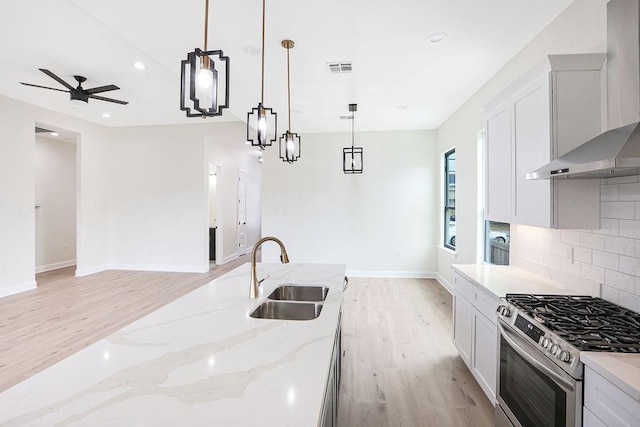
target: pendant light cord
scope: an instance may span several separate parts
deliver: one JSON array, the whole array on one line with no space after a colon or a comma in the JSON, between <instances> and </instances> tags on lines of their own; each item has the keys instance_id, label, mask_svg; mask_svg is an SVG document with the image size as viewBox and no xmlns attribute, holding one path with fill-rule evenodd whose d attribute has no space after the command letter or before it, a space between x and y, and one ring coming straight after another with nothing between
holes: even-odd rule
<instances>
[{"instance_id":1,"label":"pendant light cord","mask_svg":"<svg viewBox=\"0 0 640 427\"><path fill-rule=\"evenodd\" d=\"M288 122L289 132L291 129L291 121L290 94L290 59L289 55L290 49L288 46L287 51L287 73L288 95Z\"/></svg>"},{"instance_id":2,"label":"pendant light cord","mask_svg":"<svg viewBox=\"0 0 640 427\"><path fill-rule=\"evenodd\" d=\"M354 128L355 116L355 112L352 112L352 149L354 148ZM353 151L352 150L352 155L353 155Z\"/></svg>"},{"instance_id":3,"label":"pendant light cord","mask_svg":"<svg viewBox=\"0 0 640 427\"><path fill-rule=\"evenodd\" d=\"M209 0L205 0L205 18L204 39L204 51L207 51L208 33L208 26L209 6Z\"/></svg>"},{"instance_id":4,"label":"pendant light cord","mask_svg":"<svg viewBox=\"0 0 640 427\"><path fill-rule=\"evenodd\" d=\"M262 75L261 80L261 103L264 103L264 91L265 69L265 33L266 11L266 0L263 0L262 21L262 46L261 51L262 55L261 74Z\"/></svg>"}]
</instances>

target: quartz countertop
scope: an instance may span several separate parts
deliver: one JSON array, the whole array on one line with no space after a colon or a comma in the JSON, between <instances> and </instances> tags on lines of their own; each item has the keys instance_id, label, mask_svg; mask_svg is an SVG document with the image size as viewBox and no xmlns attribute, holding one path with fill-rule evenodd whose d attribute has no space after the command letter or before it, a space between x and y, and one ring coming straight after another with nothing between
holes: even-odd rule
<instances>
[{"instance_id":1,"label":"quartz countertop","mask_svg":"<svg viewBox=\"0 0 640 427\"><path fill-rule=\"evenodd\" d=\"M579 357L583 363L612 383L638 402L640 402L640 355L636 354L632 354L601 352L582 352Z\"/></svg>"},{"instance_id":2,"label":"quartz countertop","mask_svg":"<svg viewBox=\"0 0 640 427\"><path fill-rule=\"evenodd\" d=\"M320 416L342 301L342 290L346 267L340 264L258 264L259 277L270 276L261 286L261 297L253 300L249 298L250 265L247 263L180 298L20 383L0 394L0 425L5 426L178 426L254 426L258 425L317 426ZM285 282L303 284L322 284L330 288L319 318L308 321L293 321L254 319L248 315L274 289Z\"/></svg>"},{"instance_id":3,"label":"quartz countertop","mask_svg":"<svg viewBox=\"0 0 640 427\"><path fill-rule=\"evenodd\" d=\"M508 293L537 294L588 295L597 296L584 289L575 289L519 267L513 266L508 266L484 264L453 264L453 269L467 279L481 286L499 298L503 298Z\"/></svg>"}]
</instances>

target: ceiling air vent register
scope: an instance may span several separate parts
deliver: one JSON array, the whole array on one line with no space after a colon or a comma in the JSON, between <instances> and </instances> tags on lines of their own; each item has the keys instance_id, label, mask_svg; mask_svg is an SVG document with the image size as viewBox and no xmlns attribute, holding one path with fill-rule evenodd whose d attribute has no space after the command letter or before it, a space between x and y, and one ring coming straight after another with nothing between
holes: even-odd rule
<instances>
[{"instance_id":1,"label":"ceiling air vent register","mask_svg":"<svg viewBox=\"0 0 640 427\"><path fill-rule=\"evenodd\" d=\"M353 62L331 62L326 64L329 75L347 74L351 74L353 70Z\"/></svg>"}]
</instances>

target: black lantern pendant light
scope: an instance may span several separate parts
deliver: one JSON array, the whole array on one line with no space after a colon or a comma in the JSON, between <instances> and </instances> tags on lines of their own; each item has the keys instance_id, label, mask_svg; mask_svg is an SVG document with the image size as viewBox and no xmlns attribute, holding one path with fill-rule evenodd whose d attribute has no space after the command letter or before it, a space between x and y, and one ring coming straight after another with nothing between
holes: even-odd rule
<instances>
[{"instance_id":1,"label":"black lantern pendant light","mask_svg":"<svg viewBox=\"0 0 640 427\"><path fill-rule=\"evenodd\" d=\"M257 107L253 108L247 115L247 140L253 146L257 146L263 149L268 146L272 146L277 137L277 114L271 108L267 108L263 106L264 100L265 60L265 6L266 0L263 0L262 17L262 48L261 52L262 58L261 73L261 99ZM272 128L273 132L269 132Z\"/></svg>"},{"instance_id":2,"label":"black lantern pendant light","mask_svg":"<svg viewBox=\"0 0 640 427\"><path fill-rule=\"evenodd\" d=\"M354 133L355 111L357 111L357 104L349 104L349 111L353 114L351 115L352 127L352 147L343 148L343 170L345 174L359 174L363 173L363 147L354 147Z\"/></svg>"},{"instance_id":3,"label":"black lantern pendant light","mask_svg":"<svg viewBox=\"0 0 640 427\"><path fill-rule=\"evenodd\" d=\"M300 158L300 147L301 143L300 138L297 134L291 132L291 107L290 102L291 98L290 93L290 62L289 53L290 49L294 47L295 43L291 40L283 40L281 44L283 47L287 49L287 79L288 101L288 130L279 138L279 144L280 158L285 162L292 163Z\"/></svg>"},{"instance_id":4,"label":"black lantern pendant light","mask_svg":"<svg viewBox=\"0 0 640 427\"><path fill-rule=\"evenodd\" d=\"M181 61L181 90L180 109L186 112L187 117L200 117L204 118L222 115L222 110L228 108L229 92L229 58L223 54L222 50L207 51L208 39L208 28L209 0L205 0L205 15L204 50L197 48L188 54L187 60Z\"/></svg>"}]
</instances>

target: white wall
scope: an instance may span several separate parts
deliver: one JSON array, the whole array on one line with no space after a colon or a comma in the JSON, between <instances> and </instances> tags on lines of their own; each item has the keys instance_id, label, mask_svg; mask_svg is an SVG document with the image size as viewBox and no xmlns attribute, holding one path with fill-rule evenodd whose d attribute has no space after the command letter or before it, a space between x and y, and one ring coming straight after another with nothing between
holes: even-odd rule
<instances>
[{"instance_id":1,"label":"white wall","mask_svg":"<svg viewBox=\"0 0 640 427\"><path fill-rule=\"evenodd\" d=\"M400 132L356 132L356 146L364 147L364 173L360 175L345 175L342 170L342 148L351 145L351 133L327 133L302 135L301 159L292 164L283 163L278 157L278 150L275 146L266 150L263 165L263 234L282 238L292 262L346 263L350 275L399 276L431 276L436 268L437 214L439 208L437 182L437 147L434 131L404 131ZM263 251L263 260L268 261L278 260L279 252L276 245L266 244Z\"/></svg>"},{"instance_id":2,"label":"white wall","mask_svg":"<svg viewBox=\"0 0 640 427\"><path fill-rule=\"evenodd\" d=\"M0 96L0 290L0 296L35 287L35 136L34 129L37 122L81 133L77 160L81 166L78 181L77 269L81 272L94 271L107 264L107 176L104 172L105 145L109 138L109 133L107 128Z\"/></svg>"},{"instance_id":3,"label":"white wall","mask_svg":"<svg viewBox=\"0 0 640 427\"><path fill-rule=\"evenodd\" d=\"M76 264L76 204L77 200L76 191L76 143L36 135L35 152L35 200L38 206L35 211L36 265L36 272L46 271Z\"/></svg>"},{"instance_id":4,"label":"white wall","mask_svg":"<svg viewBox=\"0 0 640 427\"><path fill-rule=\"evenodd\" d=\"M605 51L606 41L606 0L575 0L567 9L458 110L437 130L438 152L442 153L451 146L456 146L457 176L456 188L457 194L456 223L457 231L456 254L452 254L442 249L438 249L438 272L443 280L451 282L452 278L451 263L475 263L477 259L477 246L476 208L478 195L477 188L477 132L485 126L485 117L481 109L494 97L506 88L520 76L542 61L545 55L552 54L579 53Z\"/></svg>"},{"instance_id":5,"label":"white wall","mask_svg":"<svg viewBox=\"0 0 640 427\"><path fill-rule=\"evenodd\" d=\"M215 123L119 128L113 130L113 140L110 145L109 262L109 268L143 270L204 272L209 270L208 244L209 234L209 165L221 165L221 173L216 179L216 189L221 201L221 217L217 218L218 238L223 238L223 253L217 255L217 262L225 262L237 257L237 180L241 153L247 150L244 141L246 131L242 123Z\"/></svg>"}]
</instances>

